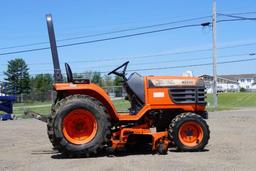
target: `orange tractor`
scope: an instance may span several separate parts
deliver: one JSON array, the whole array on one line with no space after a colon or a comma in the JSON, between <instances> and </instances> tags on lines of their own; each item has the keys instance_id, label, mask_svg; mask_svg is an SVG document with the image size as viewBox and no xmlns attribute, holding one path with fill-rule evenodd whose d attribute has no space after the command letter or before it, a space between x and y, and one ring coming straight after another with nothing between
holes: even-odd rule
<instances>
[{"instance_id":1,"label":"orange tractor","mask_svg":"<svg viewBox=\"0 0 256 171\"><path fill-rule=\"evenodd\" d=\"M131 105L128 113L119 113L116 109L107 93L102 88L86 79L74 79L69 64L65 64L67 78L67 82L63 81L59 63L54 31L51 15L47 15L47 23L53 62L55 83L53 87L57 94L55 102L52 106L51 114L48 119L47 128L49 138L52 144L60 153L72 156L87 156L96 155L106 149L112 151L129 148L143 147L141 144L149 146L153 152L161 154L166 154L171 144L181 151L200 151L207 145L210 135L209 127L204 119L207 119L208 114L205 110L205 86L203 80L195 77L155 76L142 76L137 73L132 73L127 79L126 74L126 70L129 62L127 62L108 73L123 77L123 87L126 91L127 97Z\"/></svg>"}]
</instances>

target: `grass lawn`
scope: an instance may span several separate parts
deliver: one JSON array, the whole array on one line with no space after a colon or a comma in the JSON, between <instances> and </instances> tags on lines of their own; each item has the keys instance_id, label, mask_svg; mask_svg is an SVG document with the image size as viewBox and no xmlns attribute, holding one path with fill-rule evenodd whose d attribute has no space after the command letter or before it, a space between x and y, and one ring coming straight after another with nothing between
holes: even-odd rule
<instances>
[{"instance_id":1,"label":"grass lawn","mask_svg":"<svg viewBox=\"0 0 256 171\"><path fill-rule=\"evenodd\" d=\"M41 114L48 115L50 113L51 101L47 101L49 102L43 102L27 103L15 103L14 106L13 110L15 115L19 117L20 116L21 118L24 114L24 111L30 110Z\"/></svg>"},{"instance_id":2,"label":"grass lawn","mask_svg":"<svg viewBox=\"0 0 256 171\"><path fill-rule=\"evenodd\" d=\"M243 92L238 93L220 93L218 96L218 110L226 110L242 108L247 107L256 107L256 93L248 92ZM208 101L208 107L211 111L213 108L213 98L212 94L208 94L207 103Z\"/></svg>"},{"instance_id":3,"label":"grass lawn","mask_svg":"<svg viewBox=\"0 0 256 171\"><path fill-rule=\"evenodd\" d=\"M220 93L218 96L218 103L219 105L218 110L227 110L240 108L247 107L256 107L256 93L249 93L245 92L247 93ZM18 103L14 104L14 112L18 117L22 117L24 115L24 111L29 110L40 113L40 114L49 115L50 112L51 102L37 102L33 103L27 103L29 104ZM114 104L116 107L118 111L123 111L127 110L130 105L128 101L124 100L113 100ZM212 111L213 107L213 98L211 94L208 94L207 97L208 106L207 107L209 111Z\"/></svg>"},{"instance_id":4,"label":"grass lawn","mask_svg":"<svg viewBox=\"0 0 256 171\"><path fill-rule=\"evenodd\" d=\"M51 102L52 101L47 101L49 102L44 102L26 103L15 103L14 106L14 114L18 117L23 117L24 115L24 111L30 110L44 115L48 115L50 114ZM130 105L128 101L126 100L113 100L113 102L118 111L127 111Z\"/></svg>"}]
</instances>

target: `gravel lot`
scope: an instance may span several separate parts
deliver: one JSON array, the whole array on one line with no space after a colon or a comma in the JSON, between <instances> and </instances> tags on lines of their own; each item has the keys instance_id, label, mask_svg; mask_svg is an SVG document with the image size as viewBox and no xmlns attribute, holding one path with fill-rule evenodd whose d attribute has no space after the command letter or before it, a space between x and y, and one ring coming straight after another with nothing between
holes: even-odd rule
<instances>
[{"instance_id":1,"label":"gravel lot","mask_svg":"<svg viewBox=\"0 0 256 171\"><path fill-rule=\"evenodd\" d=\"M208 123L210 126L211 138L205 152L189 153L183 153L172 150L166 156L148 154L130 155L126 155L110 157L85 158L73 159L63 159L51 149L51 145L46 134L46 124L42 122L32 119L0 122L0 171L9 170L82 170L133 170L195 170L256 170L256 108L252 109L246 109L234 111L227 111L210 113Z\"/></svg>"}]
</instances>

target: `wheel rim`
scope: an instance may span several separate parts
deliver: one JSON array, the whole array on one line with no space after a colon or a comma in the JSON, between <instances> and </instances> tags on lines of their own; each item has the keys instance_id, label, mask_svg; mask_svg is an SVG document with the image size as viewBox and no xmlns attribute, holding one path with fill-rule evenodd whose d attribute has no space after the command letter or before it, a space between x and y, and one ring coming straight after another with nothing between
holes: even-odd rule
<instances>
[{"instance_id":1,"label":"wheel rim","mask_svg":"<svg viewBox=\"0 0 256 171\"><path fill-rule=\"evenodd\" d=\"M187 146L192 147L196 146L202 142L203 136L203 130L200 124L194 121L189 121L182 124L179 130L179 138L182 144L186 145Z\"/></svg>"},{"instance_id":2,"label":"wheel rim","mask_svg":"<svg viewBox=\"0 0 256 171\"><path fill-rule=\"evenodd\" d=\"M97 123L96 119L90 111L83 109L75 109L67 114L64 118L63 123L63 127L62 129L64 137L70 142L74 144L83 144L91 141L95 136L97 132Z\"/></svg>"}]
</instances>

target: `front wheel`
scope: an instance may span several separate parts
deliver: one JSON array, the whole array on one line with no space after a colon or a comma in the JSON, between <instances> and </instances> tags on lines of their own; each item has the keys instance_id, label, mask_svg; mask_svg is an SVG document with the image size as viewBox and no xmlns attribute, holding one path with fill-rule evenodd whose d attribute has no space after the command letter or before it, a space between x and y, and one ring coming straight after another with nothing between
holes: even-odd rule
<instances>
[{"instance_id":1,"label":"front wheel","mask_svg":"<svg viewBox=\"0 0 256 171\"><path fill-rule=\"evenodd\" d=\"M172 121L170 125L169 134L175 145L179 151L200 151L204 149L204 148L207 144L210 137L210 134L209 127L204 119L200 116L196 114L192 113L182 113L184 114L177 115Z\"/></svg>"}]
</instances>

